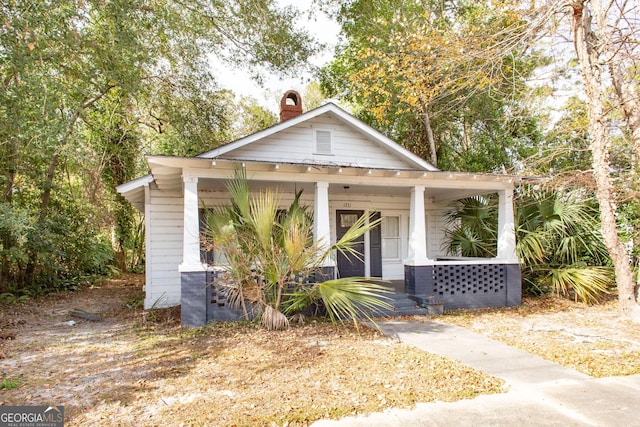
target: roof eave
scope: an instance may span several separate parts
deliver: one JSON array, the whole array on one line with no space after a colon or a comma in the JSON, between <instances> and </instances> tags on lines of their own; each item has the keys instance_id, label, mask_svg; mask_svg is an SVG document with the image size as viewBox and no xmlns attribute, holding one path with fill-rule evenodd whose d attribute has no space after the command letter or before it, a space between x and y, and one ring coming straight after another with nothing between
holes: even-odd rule
<instances>
[{"instance_id":1,"label":"roof eave","mask_svg":"<svg viewBox=\"0 0 640 427\"><path fill-rule=\"evenodd\" d=\"M150 174L148 174L143 176L122 184L116 187L116 191L120 194L126 197L125 194L135 190L138 188L143 187L153 182L153 176Z\"/></svg>"}]
</instances>

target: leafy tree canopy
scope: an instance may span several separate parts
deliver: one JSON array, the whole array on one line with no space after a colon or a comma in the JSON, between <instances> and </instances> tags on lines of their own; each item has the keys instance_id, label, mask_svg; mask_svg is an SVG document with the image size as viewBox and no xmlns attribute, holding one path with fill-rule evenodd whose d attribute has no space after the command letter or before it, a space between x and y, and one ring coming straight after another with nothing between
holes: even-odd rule
<instances>
[{"instance_id":1,"label":"leafy tree canopy","mask_svg":"<svg viewBox=\"0 0 640 427\"><path fill-rule=\"evenodd\" d=\"M149 151L181 155L196 154L229 139L233 132L235 105L230 95L220 90L210 68L210 59L215 55L231 66L251 68L257 77L265 71L292 72L291 63L304 64L317 47L308 34L292 25L298 14L294 8L278 8L272 0L211 1L197 0L162 1L98 0L8 1L0 3L0 220L0 288L30 286L37 282L53 283L65 276L91 270L89 262L83 271L78 255L92 253L91 244L109 247L110 228L114 228L117 242L111 242L119 251L131 238L124 236L136 226L135 214L114 194L114 186L137 175L142 155ZM71 254L72 241L88 245Z\"/></svg>"},{"instance_id":2,"label":"leafy tree canopy","mask_svg":"<svg viewBox=\"0 0 640 427\"><path fill-rule=\"evenodd\" d=\"M510 169L538 143L540 136L535 118L519 100L521 94L526 92L525 80L539 62L538 55L527 54L510 42L525 26L524 15L512 2L438 1L412 1L386 0L374 2L352 1L337 7L335 3L328 2L341 24L345 42L337 51L336 59L321 71L322 88L332 96L341 96L355 104L361 118L386 132L408 148L442 168L457 170L488 171Z\"/></svg>"}]
</instances>

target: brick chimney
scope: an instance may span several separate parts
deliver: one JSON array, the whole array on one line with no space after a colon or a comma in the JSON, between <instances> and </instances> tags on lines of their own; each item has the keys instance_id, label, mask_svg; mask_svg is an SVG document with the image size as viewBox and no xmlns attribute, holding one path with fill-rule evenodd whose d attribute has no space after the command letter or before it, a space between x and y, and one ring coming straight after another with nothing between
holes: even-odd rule
<instances>
[{"instance_id":1,"label":"brick chimney","mask_svg":"<svg viewBox=\"0 0 640 427\"><path fill-rule=\"evenodd\" d=\"M291 118L298 116L302 114L302 100L301 96L297 92L293 90L288 90L284 95L281 100L280 107L280 122L283 122Z\"/></svg>"}]
</instances>

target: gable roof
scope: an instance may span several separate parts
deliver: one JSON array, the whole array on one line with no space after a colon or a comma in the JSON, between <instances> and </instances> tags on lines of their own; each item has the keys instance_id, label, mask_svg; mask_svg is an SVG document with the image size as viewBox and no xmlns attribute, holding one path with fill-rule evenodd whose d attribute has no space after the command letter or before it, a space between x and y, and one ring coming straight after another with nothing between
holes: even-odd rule
<instances>
[{"instance_id":1,"label":"gable roof","mask_svg":"<svg viewBox=\"0 0 640 427\"><path fill-rule=\"evenodd\" d=\"M229 155L233 152L249 146L254 143L291 128L322 115L329 115L335 118L377 145L383 148L394 156L411 166L411 169L423 171L439 171L436 167L398 144L392 140L331 102L295 117L279 123L268 128L198 155L197 157L211 159Z\"/></svg>"}]
</instances>

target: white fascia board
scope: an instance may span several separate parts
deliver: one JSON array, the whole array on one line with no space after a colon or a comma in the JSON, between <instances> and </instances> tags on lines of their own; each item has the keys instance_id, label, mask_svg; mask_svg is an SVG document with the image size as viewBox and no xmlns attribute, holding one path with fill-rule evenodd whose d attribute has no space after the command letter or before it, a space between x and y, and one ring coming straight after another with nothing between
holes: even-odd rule
<instances>
[{"instance_id":1,"label":"white fascia board","mask_svg":"<svg viewBox=\"0 0 640 427\"><path fill-rule=\"evenodd\" d=\"M230 159L210 159L194 157L147 156L147 161L152 171L156 168L161 167L189 170L191 174L206 177L211 174L212 170L222 169L227 170L233 170L240 164L246 165L247 170L252 170L256 172L268 172L278 176L286 172L299 173L300 167L311 166L322 175L337 167L333 165L323 165L300 163L282 163L270 161L257 161ZM398 170L396 175L399 180L428 180L445 180L455 182L465 181L470 182L500 182L512 184L518 184L522 181L531 182L540 182L537 177L524 177L516 175L511 175L471 172L443 171L438 170L434 171ZM372 172L370 177L388 175L389 169L369 168L362 168L342 166L343 171L357 171L368 170ZM359 179L363 177L363 173L354 173L353 177ZM273 165L278 165L278 171L273 171ZM344 173L338 176L347 177L349 173Z\"/></svg>"},{"instance_id":2,"label":"white fascia board","mask_svg":"<svg viewBox=\"0 0 640 427\"><path fill-rule=\"evenodd\" d=\"M160 155L156 156L147 156L146 160L153 175L154 169L158 167L164 167L180 169L186 167L199 167L206 168L211 165L211 160L197 157L187 157L167 156Z\"/></svg>"},{"instance_id":3,"label":"white fascia board","mask_svg":"<svg viewBox=\"0 0 640 427\"><path fill-rule=\"evenodd\" d=\"M124 195L124 194L132 191L149 184L154 180L152 174L148 174L143 176L122 184L116 187L116 191L120 194Z\"/></svg>"}]
</instances>

